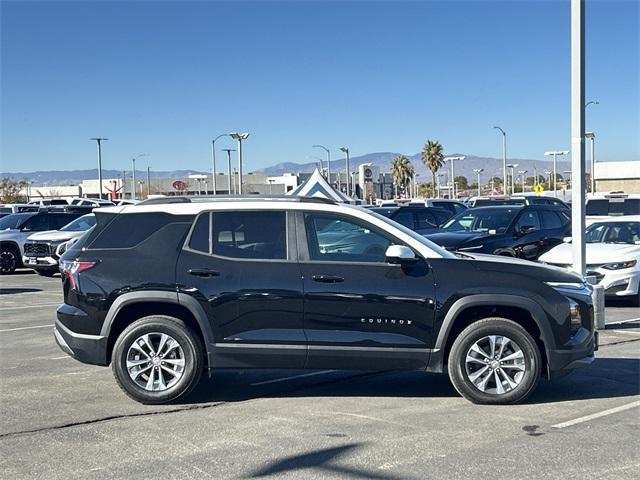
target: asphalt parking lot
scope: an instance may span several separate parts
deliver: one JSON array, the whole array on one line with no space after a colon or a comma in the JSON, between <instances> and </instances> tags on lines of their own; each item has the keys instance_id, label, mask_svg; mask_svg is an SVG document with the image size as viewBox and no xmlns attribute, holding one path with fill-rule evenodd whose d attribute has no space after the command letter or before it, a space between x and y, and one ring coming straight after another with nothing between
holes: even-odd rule
<instances>
[{"instance_id":1,"label":"asphalt parking lot","mask_svg":"<svg viewBox=\"0 0 640 480\"><path fill-rule=\"evenodd\" d=\"M54 343L51 327L57 306L62 300L59 278L43 278L23 270L16 275L0 277L0 400L2 408L0 431L0 470L2 478L23 479L161 478L165 479L284 478L422 479L439 478L638 478L640 460L640 310L618 303L606 305L607 327L601 334L597 361L589 368L552 382L543 382L526 404L503 407L475 406L458 396L446 377L416 372L297 371L227 371L213 374L186 403L164 407L144 406L131 401L117 387L109 368L82 365L64 354Z\"/></svg>"}]
</instances>

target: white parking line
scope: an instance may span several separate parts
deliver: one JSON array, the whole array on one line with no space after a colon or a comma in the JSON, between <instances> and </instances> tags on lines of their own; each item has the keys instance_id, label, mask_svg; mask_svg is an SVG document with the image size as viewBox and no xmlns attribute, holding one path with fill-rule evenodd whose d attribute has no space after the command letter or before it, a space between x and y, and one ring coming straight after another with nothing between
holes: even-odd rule
<instances>
[{"instance_id":1,"label":"white parking line","mask_svg":"<svg viewBox=\"0 0 640 480\"><path fill-rule=\"evenodd\" d=\"M628 404L617 407L593 414L581 417L565 422L554 425L552 425L552 428L560 429L572 426L581 423L606 416L624 411L633 408L640 406L640 400Z\"/></svg>"},{"instance_id":2,"label":"white parking line","mask_svg":"<svg viewBox=\"0 0 640 480\"><path fill-rule=\"evenodd\" d=\"M274 383L285 381L293 379L314 376L329 373L335 372L338 370L326 370L322 371L314 372L292 376L274 379L255 383L249 384L252 386L256 386Z\"/></svg>"},{"instance_id":3,"label":"white parking line","mask_svg":"<svg viewBox=\"0 0 640 480\"><path fill-rule=\"evenodd\" d=\"M24 306L4 306L0 307L0 311L7 310L25 309L42 307L46 307L59 306L60 302L56 303L46 304L22 305Z\"/></svg>"},{"instance_id":4,"label":"white parking line","mask_svg":"<svg viewBox=\"0 0 640 480\"><path fill-rule=\"evenodd\" d=\"M4 329L0 330L0 333L4 332L8 332L24 330L32 329L45 328L50 328L54 326L53 324L48 324L50 325L31 326L27 327L20 327L16 328Z\"/></svg>"}]
</instances>

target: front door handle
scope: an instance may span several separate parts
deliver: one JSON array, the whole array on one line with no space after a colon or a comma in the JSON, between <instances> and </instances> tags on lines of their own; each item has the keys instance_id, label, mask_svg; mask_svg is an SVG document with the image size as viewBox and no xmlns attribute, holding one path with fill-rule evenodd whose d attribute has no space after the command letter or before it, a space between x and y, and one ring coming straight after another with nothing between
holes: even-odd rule
<instances>
[{"instance_id":1,"label":"front door handle","mask_svg":"<svg viewBox=\"0 0 640 480\"><path fill-rule=\"evenodd\" d=\"M338 276L326 275L314 275L312 278L314 281L322 283L339 283L344 281L344 278Z\"/></svg>"},{"instance_id":2,"label":"front door handle","mask_svg":"<svg viewBox=\"0 0 640 480\"><path fill-rule=\"evenodd\" d=\"M194 269L190 269L189 268L188 273L195 276L203 277L207 278L216 277L220 276L220 272L213 270L209 269L195 268Z\"/></svg>"}]
</instances>

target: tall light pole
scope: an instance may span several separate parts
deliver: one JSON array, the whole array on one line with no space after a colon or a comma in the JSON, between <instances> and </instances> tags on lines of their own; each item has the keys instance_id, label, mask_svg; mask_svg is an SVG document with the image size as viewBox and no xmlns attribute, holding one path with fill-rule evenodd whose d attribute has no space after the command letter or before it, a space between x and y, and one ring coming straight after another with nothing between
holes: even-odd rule
<instances>
[{"instance_id":1,"label":"tall light pole","mask_svg":"<svg viewBox=\"0 0 640 480\"><path fill-rule=\"evenodd\" d=\"M481 186L480 181L481 173L485 170L481 168L478 169L476 169L472 170L476 173L477 177L477 188L478 186L477 193L479 197L481 194Z\"/></svg>"},{"instance_id":2,"label":"tall light pole","mask_svg":"<svg viewBox=\"0 0 640 480\"><path fill-rule=\"evenodd\" d=\"M132 187L133 185L132 192L132 200L136 200L136 160L142 157L150 155L146 153L143 153L138 155L132 159Z\"/></svg>"},{"instance_id":3,"label":"tall light pole","mask_svg":"<svg viewBox=\"0 0 640 480\"><path fill-rule=\"evenodd\" d=\"M599 101L588 101L585 105L585 111L586 109L589 105L599 105Z\"/></svg>"},{"instance_id":4,"label":"tall light pole","mask_svg":"<svg viewBox=\"0 0 640 480\"><path fill-rule=\"evenodd\" d=\"M557 197L557 190L556 186L557 180L557 156L562 155L569 154L569 151L549 151L544 153L545 156L553 156L553 181L554 197L558 198Z\"/></svg>"},{"instance_id":5,"label":"tall light pole","mask_svg":"<svg viewBox=\"0 0 640 480\"><path fill-rule=\"evenodd\" d=\"M523 195L525 191L525 176L528 171L527 170L523 170L518 172L521 176L522 190Z\"/></svg>"},{"instance_id":6,"label":"tall light pole","mask_svg":"<svg viewBox=\"0 0 640 480\"><path fill-rule=\"evenodd\" d=\"M464 160L465 156L453 156L451 157L446 157L442 160L445 161L450 161L451 167L451 199L456 199L455 184L454 161Z\"/></svg>"},{"instance_id":7,"label":"tall light pole","mask_svg":"<svg viewBox=\"0 0 640 480\"><path fill-rule=\"evenodd\" d=\"M510 169L511 182L512 190L512 195L516 194L515 193L515 184L514 169L518 167L518 164L509 164L505 166ZM504 190L507 191L507 189Z\"/></svg>"},{"instance_id":8,"label":"tall light pole","mask_svg":"<svg viewBox=\"0 0 640 480\"><path fill-rule=\"evenodd\" d=\"M347 147L340 147L340 149L338 149L344 153L345 153L346 169L346 176L347 174L346 183L346 196L350 196L349 174L350 170L350 163L349 148Z\"/></svg>"},{"instance_id":9,"label":"tall light pole","mask_svg":"<svg viewBox=\"0 0 640 480\"><path fill-rule=\"evenodd\" d=\"M239 177L238 186L238 194L242 196L242 141L247 139L249 137L249 133L241 133L233 132L229 134L230 138L237 140L238 144L238 173Z\"/></svg>"},{"instance_id":10,"label":"tall light pole","mask_svg":"<svg viewBox=\"0 0 640 480\"><path fill-rule=\"evenodd\" d=\"M504 195L508 195L507 186L507 166L506 143L506 132L502 128L498 126L494 126L493 128L498 130L502 133L503 139L503 191Z\"/></svg>"},{"instance_id":11,"label":"tall light pole","mask_svg":"<svg viewBox=\"0 0 640 480\"><path fill-rule=\"evenodd\" d=\"M548 177L548 190L551 190L551 176L553 172L549 170L545 170L544 172Z\"/></svg>"},{"instance_id":12,"label":"tall light pole","mask_svg":"<svg viewBox=\"0 0 640 480\"><path fill-rule=\"evenodd\" d=\"M331 156L330 158L330 150L326 147L322 145L318 144L314 144L313 146L312 144L312 148L319 148L324 149L327 155L327 179L330 185L331 182L330 169ZM321 168L322 170L322 166L321 164Z\"/></svg>"},{"instance_id":13,"label":"tall light pole","mask_svg":"<svg viewBox=\"0 0 640 480\"><path fill-rule=\"evenodd\" d=\"M237 151L234 149L222 149L227 153L228 165L228 194L231 195L232 193L232 176L231 157L231 152Z\"/></svg>"},{"instance_id":14,"label":"tall light pole","mask_svg":"<svg viewBox=\"0 0 640 480\"><path fill-rule=\"evenodd\" d=\"M562 171L566 178L565 182L565 186L567 190L570 190L571 188L571 183L572 179L571 176L572 172L571 170Z\"/></svg>"},{"instance_id":15,"label":"tall light pole","mask_svg":"<svg viewBox=\"0 0 640 480\"><path fill-rule=\"evenodd\" d=\"M212 181L213 195L216 195L217 188L216 177L217 173L216 168L216 158L215 143L220 137L230 136L230 134L220 134L213 139L211 143L212 155Z\"/></svg>"},{"instance_id":16,"label":"tall light pole","mask_svg":"<svg viewBox=\"0 0 640 480\"><path fill-rule=\"evenodd\" d=\"M98 171L99 193L99 199L103 199L102 170L101 147L102 140L107 142L108 138L100 137L95 137L90 139L97 142L98 158Z\"/></svg>"},{"instance_id":17,"label":"tall light pole","mask_svg":"<svg viewBox=\"0 0 640 480\"><path fill-rule=\"evenodd\" d=\"M591 194L595 193L595 186L596 188L595 179L595 149L594 145L595 141L595 134L592 132L588 132L584 134L586 138L590 139L591 171Z\"/></svg>"},{"instance_id":18,"label":"tall light pole","mask_svg":"<svg viewBox=\"0 0 640 480\"><path fill-rule=\"evenodd\" d=\"M150 166L147 166L147 197L149 197L150 193Z\"/></svg>"}]
</instances>

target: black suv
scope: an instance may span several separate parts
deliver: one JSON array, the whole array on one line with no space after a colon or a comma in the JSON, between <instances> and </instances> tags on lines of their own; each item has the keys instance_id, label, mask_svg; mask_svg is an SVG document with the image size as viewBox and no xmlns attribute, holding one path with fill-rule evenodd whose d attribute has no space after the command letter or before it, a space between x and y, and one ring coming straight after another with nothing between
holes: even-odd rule
<instances>
[{"instance_id":1,"label":"black suv","mask_svg":"<svg viewBox=\"0 0 640 480\"><path fill-rule=\"evenodd\" d=\"M118 383L127 395L143 403L165 403L185 396L197 383L204 368L413 369L448 373L457 390L473 402L495 404L521 402L536 386L541 376L550 377L590 363L597 345L590 288L577 274L528 262L497 257L452 254L405 227L364 208L295 197L262 199L199 199L178 197L129 207L96 209L96 226L77 241L60 259L65 303L58 308L54 331L59 347L83 363L111 365Z\"/></svg>"},{"instance_id":2,"label":"black suv","mask_svg":"<svg viewBox=\"0 0 640 480\"><path fill-rule=\"evenodd\" d=\"M430 208L418 205L416 206L411 205L399 207L374 207L369 210L385 216L403 225L420 234L424 235L438 231L439 226L443 224L453 216L448 210L436 208Z\"/></svg>"},{"instance_id":3,"label":"black suv","mask_svg":"<svg viewBox=\"0 0 640 480\"><path fill-rule=\"evenodd\" d=\"M506 206L484 207L470 209L450 219L439 232L426 236L432 241L450 250L465 252L484 253L534 260L544 253L562 242L564 237L570 236L571 223L568 209L540 205L524 206Z\"/></svg>"}]
</instances>

